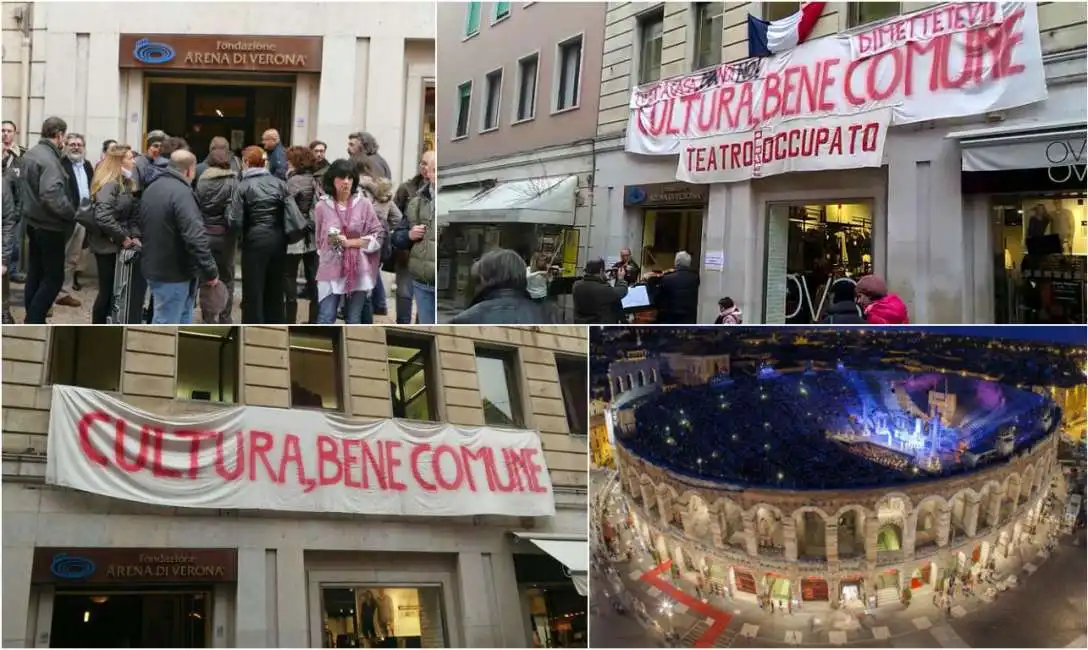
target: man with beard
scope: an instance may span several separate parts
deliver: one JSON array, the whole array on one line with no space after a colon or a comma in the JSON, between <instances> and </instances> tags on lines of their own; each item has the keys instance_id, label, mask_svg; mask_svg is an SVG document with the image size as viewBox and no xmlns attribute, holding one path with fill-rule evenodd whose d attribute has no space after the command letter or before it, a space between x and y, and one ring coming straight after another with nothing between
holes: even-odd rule
<instances>
[{"instance_id":1,"label":"man with beard","mask_svg":"<svg viewBox=\"0 0 1088 650\"><path fill-rule=\"evenodd\" d=\"M362 155L370 159L375 171L383 177L392 180L391 169L386 160L378 153L379 147L376 138L368 132L356 132L349 135L348 150L349 157L353 158Z\"/></svg>"},{"instance_id":2,"label":"man with beard","mask_svg":"<svg viewBox=\"0 0 1088 650\"><path fill-rule=\"evenodd\" d=\"M85 200L90 201L90 186L94 172L93 167L85 158L85 142L83 136L77 133L68 133L66 140L66 152L61 164L67 174L67 190L70 202L77 208ZM57 305L78 308L83 304L63 288L69 285L73 291L80 291L79 275L83 254L86 231L83 225L76 223L66 245L65 254L65 278L60 297L56 301Z\"/></svg>"},{"instance_id":3,"label":"man with beard","mask_svg":"<svg viewBox=\"0 0 1088 650\"><path fill-rule=\"evenodd\" d=\"M19 204L26 226L28 241L28 269L25 294L26 324L46 324L48 312L63 286L65 267L65 245L74 227L75 211L67 190L67 179L61 162L67 127L66 121L58 117L49 117L42 124L40 141L22 157Z\"/></svg>"}]
</instances>

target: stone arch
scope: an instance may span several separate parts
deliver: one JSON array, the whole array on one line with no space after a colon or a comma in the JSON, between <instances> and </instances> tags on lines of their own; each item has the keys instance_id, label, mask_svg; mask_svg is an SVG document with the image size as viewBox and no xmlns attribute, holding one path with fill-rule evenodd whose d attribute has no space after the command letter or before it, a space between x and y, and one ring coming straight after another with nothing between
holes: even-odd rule
<instances>
[{"instance_id":1,"label":"stone arch","mask_svg":"<svg viewBox=\"0 0 1088 650\"><path fill-rule=\"evenodd\" d=\"M977 530L987 526L996 525L996 521L991 522L990 515L996 503L1001 503L1002 484L995 479L991 479L984 482L979 491L980 498L979 523Z\"/></svg>"},{"instance_id":2,"label":"stone arch","mask_svg":"<svg viewBox=\"0 0 1088 650\"><path fill-rule=\"evenodd\" d=\"M903 547L903 529L899 522L891 520L886 521L882 521L877 534L877 551L900 551Z\"/></svg>"},{"instance_id":3,"label":"stone arch","mask_svg":"<svg viewBox=\"0 0 1088 650\"><path fill-rule=\"evenodd\" d=\"M1024 471L1021 489L1021 502L1030 503L1035 494L1035 477L1036 469L1035 465L1029 463Z\"/></svg>"},{"instance_id":4,"label":"stone arch","mask_svg":"<svg viewBox=\"0 0 1088 650\"><path fill-rule=\"evenodd\" d=\"M613 377L613 384L614 388L613 395L618 397L623 391L621 377Z\"/></svg>"},{"instance_id":5,"label":"stone arch","mask_svg":"<svg viewBox=\"0 0 1088 650\"><path fill-rule=\"evenodd\" d=\"M960 535L967 536L968 517L968 504L971 498L978 499L980 494L971 487L966 487L961 489L951 496L948 502L950 506L950 537L954 537Z\"/></svg>"},{"instance_id":6,"label":"stone arch","mask_svg":"<svg viewBox=\"0 0 1088 650\"><path fill-rule=\"evenodd\" d=\"M785 544L783 525L788 519L779 507L766 503L758 503L748 510L752 514L758 546L766 548L767 547L783 549Z\"/></svg>"},{"instance_id":7,"label":"stone arch","mask_svg":"<svg viewBox=\"0 0 1088 650\"><path fill-rule=\"evenodd\" d=\"M656 367L652 367L650 372L651 382L655 384L658 383L659 379L658 375L658 371Z\"/></svg>"},{"instance_id":8,"label":"stone arch","mask_svg":"<svg viewBox=\"0 0 1088 650\"><path fill-rule=\"evenodd\" d=\"M1012 518L1013 514L1018 506L1020 501L1020 492L1022 492L1022 479L1019 473L1015 472L1010 472L1005 478L1003 482L1004 492L1005 495L1002 501L998 520L1000 524L1008 523Z\"/></svg>"},{"instance_id":9,"label":"stone arch","mask_svg":"<svg viewBox=\"0 0 1088 650\"><path fill-rule=\"evenodd\" d=\"M698 492L689 491L680 496L679 502L685 504L682 519L685 533L693 538L702 540L710 536L710 530L711 516L707 502Z\"/></svg>"},{"instance_id":10,"label":"stone arch","mask_svg":"<svg viewBox=\"0 0 1088 650\"><path fill-rule=\"evenodd\" d=\"M915 548L937 543L940 536L940 522L942 510L948 506L948 502L940 495L928 495L920 501L911 514L908 523L908 530L913 530Z\"/></svg>"},{"instance_id":11,"label":"stone arch","mask_svg":"<svg viewBox=\"0 0 1088 650\"><path fill-rule=\"evenodd\" d=\"M815 506L802 506L792 511L791 516L795 529L795 536L799 558L812 558L827 559L827 544L826 540L827 524L830 520L829 516L820 508Z\"/></svg>"},{"instance_id":12,"label":"stone arch","mask_svg":"<svg viewBox=\"0 0 1088 650\"><path fill-rule=\"evenodd\" d=\"M904 519L911 514L914 508L912 500L907 494L900 492L891 492L883 495L874 506L877 516L881 516L881 506L891 508L893 504L898 504L902 508L895 508L901 512Z\"/></svg>"},{"instance_id":13,"label":"stone arch","mask_svg":"<svg viewBox=\"0 0 1088 650\"><path fill-rule=\"evenodd\" d=\"M841 559L864 556L865 552L865 528L866 520L872 515L868 509L857 503L843 506L834 515L837 526L838 544L838 554Z\"/></svg>"},{"instance_id":14,"label":"stone arch","mask_svg":"<svg viewBox=\"0 0 1088 650\"><path fill-rule=\"evenodd\" d=\"M721 529L721 543L725 546L730 546L741 549L746 549L744 522L744 511L742 507L730 498L722 496L715 500L712 509L715 513Z\"/></svg>"},{"instance_id":15,"label":"stone arch","mask_svg":"<svg viewBox=\"0 0 1088 650\"><path fill-rule=\"evenodd\" d=\"M646 375L644 369L639 369L638 374L638 383L639 387L644 387L646 384Z\"/></svg>"}]
</instances>

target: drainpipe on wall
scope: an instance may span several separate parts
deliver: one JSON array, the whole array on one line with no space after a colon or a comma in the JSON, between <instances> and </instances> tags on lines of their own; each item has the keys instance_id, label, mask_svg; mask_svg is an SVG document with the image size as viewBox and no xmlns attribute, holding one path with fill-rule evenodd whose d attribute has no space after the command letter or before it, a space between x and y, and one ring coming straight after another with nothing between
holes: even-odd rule
<instances>
[{"instance_id":1,"label":"drainpipe on wall","mask_svg":"<svg viewBox=\"0 0 1088 650\"><path fill-rule=\"evenodd\" d=\"M31 43L29 11L29 3L15 11L14 18L22 34L20 53L20 65L21 69L20 86L20 105L19 118L22 131L22 146L29 147L30 93L31 61Z\"/></svg>"}]
</instances>

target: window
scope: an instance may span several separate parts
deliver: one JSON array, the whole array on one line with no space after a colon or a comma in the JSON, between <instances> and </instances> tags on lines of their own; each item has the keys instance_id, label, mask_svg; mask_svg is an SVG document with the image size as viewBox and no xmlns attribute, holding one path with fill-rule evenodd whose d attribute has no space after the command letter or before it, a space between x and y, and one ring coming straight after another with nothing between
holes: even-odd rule
<instances>
[{"instance_id":1,"label":"window","mask_svg":"<svg viewBox=\"0 0 1088 650\"><path fill-rule=\"evenodd\" d=\"M507 2L494 2L494 12L493 23L498 22L508 17L511 12L511 3Z\"/></svg>"},{"instance_id":2,"label":"window","mask_svg":"<svg viewBox=\"0 0 1088 650\"><path fill-rule=\"evenodd\" d=\"M580 99L580 80L582 53L582 36L578 36L558 44L558 77L556 111L577 107Z\"/></svg>"},{"instance_id":3,"label":"window","mask_svg":"<svg viewBox=\"0 0 1088 650\"><path fill-rule=\"evenodd\" d=\"M455 138L467 137L468 133L469 118L471 105L472 83L473 82L469 81L462 84L458 87L458 106L457 110Z\"/></svg>"},{"instance_id":4,"label":"window","mask_svg":"<svg viewBox=\"0 0 1088 650\"><path fill-rule=\"evenodd\" d=\"M765 2L762 4L763 10L763 19L769 21L777 21L791 16L800 11L800 2Z\"/></svg>"},{"instance_id":5,"label":"window","mask_svg":"<svg viewBox=\"0 0 1088 650\"><path fill-rule=\"evenodd\" d=\"M341 329L329 327L289 327L290 376L291 384L291 408L316 408L336 410L342 408L342 398Z\"/></svg>"},{"instance_id":6,"label":"window","mask_svg":"<svg viewBox=\"0 0 1088 650\"><path fill-rule=\"evenodd\" d=\"M849 2L848 7L848 27L854 27L896 16L901 13L900 3L896 2Z\"/></svg>"},{"instance_id":7,"label":"window","mask_svg":"<svg viewBox=\"0 0 1088 650\"><path fill-rule=\"evenodd\" d=\"M424 421L435 421L439 420L434 400L434 384L433 339L389 332L387 338L389 375L393 417Z\"/></svg>"},{"instance_id":8,"label":"window","mask_svg":"<svg viewBox=\"0 0 1088 650\"><path fill-rule=\"evenodd\" d=\"M724 3L699 2L695 4L696 38L694 61L694 69L698 70L720 64L722 52L723 22Z\"/></svg>"},{"instance_id":9,"label":"window","mask_svg":"<svg viewBox=\"0 0 1088 650\"><path fill-rule=\"evenodd\" d=\"M588 393L587 374L587 362L585 358L562 357L556 356L556 363L560 385L570 433L576 435L587 435L587 397Z\"/></svg>"},{"instance_id":10,"label":"window","mask_svg":"<svg viewBox=\"0 0 1088 650\"><path fill-rule=\"evenodd\" d=\"M664 9L660 8L641 17L639 21L639 41L640 45L639 58L638 83L643 84L660 80L661 70L663 27Z\"/></svg>"},{"instance_id":11,"label":"window","mask_svg":"<svg viewBox=\"0 0 1088 650\"><path fill-rule=\"evenodd\" d=\"M84 387L97 390L115 392L120 391L124 329L119 327L67 327L60 326L50 328L52 333L49 383Z\"/></svg>"},{"instance_id":12,"label":"window","mask_svg":"<svg viewBox=\"0 0 1088 650\"><path fill-rule=\"evenodd\" d=\"M465 38L479 33L479 28L481 12L481 3L478 1L472 1L467 4L467 8L465 26Z\"/></svg>"},{"instance_id":13,"label":"window","mask_svg":"<svg viewBox=\"0 0 1088 650\"><path fill-rule=\"evenodd\" d=\"M524 422L519 400L516 353L477 347L476 352L477 375L482 399L485 423L489 425L516 427L522 427Z\"/></svg>"},{"instance_id":14,"label":"window","mask_svg":"<svg viewBox=\"0 0 1088 650\"><path fill-rule=\"evenodd\" d=\"M225 326L187 326L178 328L176 397L184 399L232 403L237 402L239 357L238 327Z\"/></svg>"},{"instance_id":15,"label":"window","mask_svg":"<svg viewBox=\"0 0 1088 650\"><path fill-rule=\"evenodd\" d=\"M501 68L487 74L485 79L486 96L484 110L482 117L481 132L497 129L499 124L499 115L501 100L501 93L503 72Z\"/></svg>"},{"instance_id":16,"label":"window","mask_svg":"<svg viewBox=\"0 0 1088 650\"><path fill-rule=\"evenodd\" d=\"M515 117L515 122L533 119L535 117L536 95L538 76L539 55L533 54L518 60L518 96Z\"/></svg>"},{"instance_id":17,"label":"window","mask_svg":"<svg viewBox=\"0 0 1088 650\"><path fill-rule=\"evenodd\" d=\"M352 648L379 647L444 648L451 645L447 638L448 625L443 607L442 584L416 584L400 585L393 583L345 584L341 583L334 586L321 583L321 608L324 632L321 648ZM379 642L377 637L387 633L388 637Z\"/></svg>"}]
</instances>

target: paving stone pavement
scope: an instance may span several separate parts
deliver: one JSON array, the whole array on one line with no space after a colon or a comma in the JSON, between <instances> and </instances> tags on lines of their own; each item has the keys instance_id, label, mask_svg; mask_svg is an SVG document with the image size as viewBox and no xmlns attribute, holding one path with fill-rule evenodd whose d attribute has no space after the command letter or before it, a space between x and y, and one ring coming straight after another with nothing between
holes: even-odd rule
<instances>
[{"instance_id":1,"label":"paving stone pavement","mask_svg":"<svg viewBox=\"0 0 1088 650\"><path fill-rule=\"evenodd\" d=\"M948 624L950 617L933 606L928 594L920 594L907 609L897 604L878 609L871 614L859 615L859 624L855 629L845 630L828 628L829 611L812 614L800 610L790 614L768 616L754 604L715 597L705 599L709 606L728 615L731 621L713 638L705 639L715 619L694 615L687 606L673 599L672 626L681 638L681 647L722 647L851 646L886 647L968 647ZM667 619L660 612L663 592L646 581L647 574L654 573L674 587L694 598L692 590L682 581L672 581L667 572L644 561L640 564L633 562L616 567L623 578L624 586L634 597L647 604L647 610L658 619L663 629L667 629ZM951 618L959 619L986 605L981 597L960 598L952 608ZM1020 570L1027 574L1032 563L1025 563ZM1045 558L1038 556L1035 561L1040 562Z\"/></svg>"}]
</instances>

